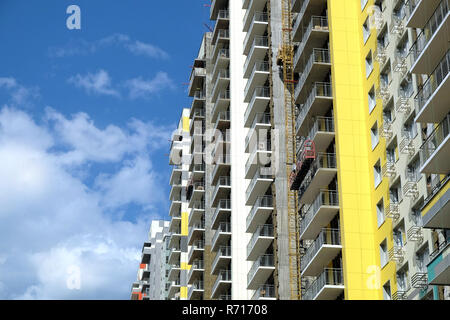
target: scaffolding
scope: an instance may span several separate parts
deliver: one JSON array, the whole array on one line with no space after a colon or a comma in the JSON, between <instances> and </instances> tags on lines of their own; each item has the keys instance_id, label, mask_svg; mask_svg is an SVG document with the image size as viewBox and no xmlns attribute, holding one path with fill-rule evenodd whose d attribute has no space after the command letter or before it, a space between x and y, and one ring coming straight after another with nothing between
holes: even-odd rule
<instances>
[{"instance_id":1,"label":"scaffolding","mask_svg":"<svg viewBox=\"0 0 450 320\"><path fill-rule=\"evenodd\" d=\"M286 164L287 180L289 181L292 169L296 161L296 147L295 124L295 104L293 95L294 91L294 51L292 37L292 19L291 0L282 0L282 44L278 56L278 60L282 66L283 73L285 104L285 130L286 152ZM287 190L287 202L288 224L289 230L288 234L289 244L289 260L290 280L291 300L300 300L301 294L300 257L299 223L298 216L298 200L296 191L289 188Z\"/></svg>"}]
</instances>

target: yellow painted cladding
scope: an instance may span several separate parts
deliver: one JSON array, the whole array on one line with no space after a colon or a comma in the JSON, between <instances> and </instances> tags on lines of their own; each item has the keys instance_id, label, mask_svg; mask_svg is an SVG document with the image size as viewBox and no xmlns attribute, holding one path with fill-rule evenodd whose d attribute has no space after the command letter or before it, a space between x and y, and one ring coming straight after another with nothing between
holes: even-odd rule
<instances>
[{"instance_id":1,"label":"yellow painted cladding","mask_svg":"<svg viewBox=\"0 0 450 320\"><path fill-rule=\"evenodd\" d=\"M190 122L190 118L187 116L183 116L182 120L183 124L183 131L185 132L189 132Z\"/></svg>"},{"instance_id":2,"label":"yellow painted cladding","mask_svg":"<svg viewBox=\"0 0 450 320\"><path fill-rule=\"evenodd\" d=\"M189 214L186 212L182 212L181 215L181 235L184 236L188 236L188 220Z\"/></svg>"},{"instance_id":3,"label":"yellow painted cladding","mask_svg":"<svg viewBox=\"0 0 450 320\"><path fill-rule=\"evenodd\" d=\"M180 290L180 298L183 299L187 299L188 295L187 287L181 287Z\"/></svg>"},{"instance_id":4,"label":"yellow painted cladding","mask_svg":"<svg viewBox=\"0 0 450 320\"><path fill-rule=\"evenodd\" d=\"M334 112L336 136L336 154L337 158L340 210L341 238L343 249L342 255L345 290L345 299L353 300L358 299L379 299L381 291L379 287L379 260L375 241L376 225L376 217L373 206L373 177L371 167L369 135L370 129L368 121L367 85L364 81L365 76L364 65L365 58L363 50L361 12L360 0L328 0L328 14L330 30L330 48L332 63L332 78L334 98Z\"/></svg>"}]
</instances>

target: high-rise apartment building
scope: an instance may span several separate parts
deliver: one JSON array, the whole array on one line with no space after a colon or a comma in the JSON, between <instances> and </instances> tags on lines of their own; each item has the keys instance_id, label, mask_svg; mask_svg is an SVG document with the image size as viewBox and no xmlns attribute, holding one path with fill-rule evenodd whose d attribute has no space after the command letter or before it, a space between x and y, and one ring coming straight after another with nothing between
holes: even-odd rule
<instances>
[{"instance_id":1,"label":"high-rise apartment building","mask_svg":"<svg viewBox=\"0 0 450 320\"><path fill-rule=\"evenodd\" d=\"M448 0L360 0L212 0L210 17L215 23L214 29L204 34L198 56L194 61L188 91L192 101L192 108L184 109L171 146L170 163L174 165L171 180L171 192L170 285L168 298L197 299L448 299L449 273L449 244L448 178L449 94L447 90L449 67L449 45Z\"/></svg>"},{"instance_id":2,"label":"high-rise apartment building","mask_svg":"<svg viewBox=\"0 0 450 320\"><path fill-rule=\"evenodd\" d=\"M169 252L168 242L169 228L169 221L159 220L154 220L151 224L148 239L143 245L141 257L141 261L137 275L137 280L132 284L131 295L131 300L163 300L167 299L169 286L168 278L169 266L168 262Z\"/></svg>"}]
</instances>

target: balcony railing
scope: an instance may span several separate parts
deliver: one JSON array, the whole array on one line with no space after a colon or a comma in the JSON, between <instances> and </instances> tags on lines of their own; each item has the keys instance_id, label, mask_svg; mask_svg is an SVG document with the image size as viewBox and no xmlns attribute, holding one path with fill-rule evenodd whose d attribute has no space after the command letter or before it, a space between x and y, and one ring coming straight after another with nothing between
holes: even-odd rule
<instances>
[{"instance_id":1,"label":"balcony railing","mask_svg":"<svg viewBox=\"0 0 450 320\"><path fill-rule=\"evenodd\" d=\"M385 210L385 215L388 219L389 218L396 220L400 217L399 208L399 204L400 203L391 201L386 207Z\"/></svg>"},{"instance_id":2,"label":"balcony railing","mask_svg":"<svg viewBox=\"0 0 450 320\"><path fill-rule=\"evenodd\" d=\"M254 133L255 129L257 125L264 125L271 124L271 117L270 113L257 113L250 128L245 140L246 150L248 146L251 138Z\"/></svg>"},{"instance_id":3,"label":"balcony railing","mask_svg":"<svg viewBox=\"0 0 450 320\"><path fill-rule=\"evenodd\" d=\"M415 42L412 46L410 50L411 59L412 59L411 63L414 64L415 62L424 50L435 33L439 28L447 15L449 11L449 0L442 0L433 14L427 22L425 26Z\"/></svg>"},{"instance_id":4,"label":"balcony railing","mask_svg":"<svg viewBox=\"0 0 450 320\"><path fill-rule=\"evenodd\" d=\"M252 300L267 299L271 299L275 298L275 289L274 285L265 284L258 287L258 288L255 292L252 298Z\"/></svg>"},{"instance_id":5,"label":"balcony railing","mask_svg":"<svg viewBox=\"0 0 450 320\"><path fill-rule=\"evenodd\" d=\"M316 82L311 89L307 99L303 105L301 105L299 114L296 123L296 127L298 131L299 126L300 127L314 102L317 97L325 97L330 98L333 96L331 83L325 82Z\"/></svg>"},{"instance_id":6,"label":"balcony railing","mask_svg":"<svg viewBox=\"0 0 450 320\"><path fill-rule=\"evenodd\" d=\"M245 96L247 96L247 94L252 83L256 72L269 72L269 63L266 61L258 61L256 62L255 62L254 66L251 72L250 78L249 79L244 90Z\"/></svg>"},{"instance_id":7,"label":"balcony railing","mask_svg":"<svg viewBox=\"0 0 450 320\"><path fill-rule=\"evenodd\" d=\"M427 103L440 85L450 72L450 49L432 73L416 96L415 98L416 114L420 114L419 113Z\"/></svg>"},{"instance_id":8,"label":"balcony railing","mask_svg":"<svg viewBox=\"0 0 450 320\"><path fill-rule=\"evenodd\" d=\"M319 210L323 206L339 206L339 200L338 191L322 190L320 192L311 205L307 206L303 206L301 212L303 216L300 222L300 233L303 233L315 216Z\"/></svg>"},{"instance_id":9,"label":"balcony railing","mask_svg":"<svg viewBox=\"0 0 450 320\"><path fill-rule=\"evenodd\" d=\"M231 270L221 270L213 286L212 291L213 295L215 293L220 283L220 282L224 281L231 282L232 277L231 272Z\"/></svg>"},{"instance_id":10,"label":"balcony railing","mask_svg":"<svg viewBox=\"0 0 450 320\"><path fill-rule=\"evenodd\" d=\"M215 233L212 240L212 244L215 244L217 240L221 233L231 233L231 223L227 222L221 222L218 227L218 228Z\"/></svg>"},{"instance_id":11,"label":"balcony railing","mask_svg":"<svg viewBox=\"0 0 450 320\"><path fill-rule=\"evenodd\" d=\"M247 246L247 255L249 255L259 237L273 237L274 235L274 228L272 224L267 224L263 225L259 225L249 242Z\"/></svg>"},{"instance_id":12,"label":"balcony railing","mask_svg":"<svg viewBox=\"0 0 450 320\"><path fill-rule=\"evenodd\" d=\"M228 209L228 210L231 209L231 200L229 199L220 199L214 212L214 214L212 219L213 223L217 218L218 215L221 210Z\"/></svg>"},{"instance_id":13,"label":"balcony railing","mask_svg":"<svg viewBox=\"0 0 450 320\"><path fill-rule=\"evenodd\" d=\"M303 300L311 300L315 299L318 293L326 286L343 286L344 284L342 269L334 268L326 268L306 289L305 293L303 296Z\"/></svg>"},{"instance_id":14,"label":"balcony railing","mask_svg":"<svg viewBox=\"0 0 450 320\"><path fill-rule=\"evenodd\" d=\"M266 36L255 36L254 40L253 41L251 49L248 55L244 64L244 70L247 70L248 67L255 49L257 48L255 47L267 47L268 49L269 44L268 37Z\"/></svg>"},{"instance_id":15,"label":"balcony railing","mask_svg":"<svg viewBox=\"0 0 450 320\"><path fill-rule=\"evenodd\" d=\"M253 18L246 36L243 43L244 43L244 47L249 40L251 34L252 34L251 30L252 28L252 24L253 26L255 22L265 23L268 22L268 17L269 17L267 12L255 12ZM247 10L246 16L248 13L251 12L251 10ZM246 20L245 18L244 21Z\"/></svg>"},{"instance_id":16,"label":"balcony railing","mask_svg":"<svg viewBox=\"0 0 450 320\"><path fill-rule=\"evenodd\" d=\"M220 258L227 257L231 258L231 246L220 246L218 251L213 261L212 266L212 270L214 270Z\"/></svg>"},{"instance_id":17,"label":"balcony railing","mask_svg":"<svg viewBox=\"0 0 450 320\"><path fill-rule=\"evenodd\" d=\"M267 196L262 196L258 197L256 201L248 215L246 221L247 227L247 229L250 224L259 208L263 207L264 208L269 208L273 207L273 197L270 195L265 195Z\"/></svg>"},{"instance_id":18,"label":"balcony railing","mask_svg":"<svg viewBox=\"0 0 450 320\"><path fill-rule=\"evenodd\" d=\"M319 251L324 245L341 245L340 237L340 233L339 229L328 229L324 228L320 233L313 243L309 246L304 255L301 261L301 269L304 270L310 263Z\"/></svg>"},{"instance_id":19,"label":"balcony railing","mask_svg":"<svg viewBox=\"0 0 450 320\"><path fill-rule=\"evenodd\" d=\"M255 102L256 98L270 98L270 89L271 88L263 86L265 87L256 87L253 94L252 99L251 99L249 104L248 105L245 113L244 118L247 119L252 109Z\"/></svg>"},{"instance_id":20,"label":"balcony railing","mask_svg":"<svg viewBox=\"0 0 450 320\"><path fill-rule=\"evenodd\" d=\"M420 157L422 166L431 158L434 153L445 140L449 136L450 122L450 114L448 114L446 118L439 124L427 138L420 148Z\"/></svg>"},{"instance_id":21,"label":"balcony railing","mask_svg":"<svg viewBox=\"0 0 450 320\"><path fill-rule=\"evenodd\" d=\"M314 48L312 53L308 60L308 61L304 67L303 71L304 72L300 73L300 77L297 85L296 90L300 91L303 87L309 74L310 74L312 68L315 63L331 63L329 50L327 49Z\"/></svg>"},{"instance_id":22,"label":"balcony railing","mask_svg":"<svg viewBox=\"0 0 450 320\"><path fill-rule=\"evenodd\" d=\"M259 179L272 179L272 175L262 174L258 171L256 173L249 184L246 191L246 199L248 199L250 195L258 180Z\"/></svg>"},{"instance_id":23,"label":"balcony railing","mask_svg":"<svg viewBox=\"0 0 450 320\"><path fill-rule=\"evenodd\" d=\"M296 53L294 57L295 64L297 63L305 47L306 43L310 36L312 31L328 31L328 18L325 16L312 16L310 22L307 27L303 29L303 36Z\"/></svg>"},{"instance_id":24,"label":"balcony railing","mask_svg":"<svg viewBox=\"0 0 450 320\"><path fill-rule=\"evenodd\" d=\"M197 281L193 283L189 289L188 293L188 297L192 297L194 290L201 291L199 290L204 290L204 282L202 281Z\"/></svg>"},{"instance_id":25,"label":"balcony railing","mask_svg":"<svg viewBox=\"0 0 450 320\"><path fill-rule=\"evenodd\" d=\"M389 251L389 260L392 261L399 263L403 262L403 261L405 257L405 252L403 247L401 246L394 245Z\"/></svg>"},{"instance_id":26,"label":"balcony railing","mask_svg":"<svg viewBox=\"0 0 450 320\"><path fill-rule=\"evenodd\" d=\"M255 275L259 267L274 267L274 259L273 254L264 254L266 255L261 255L253 264L247 276L247 283L249 284Z\"/></svg>"}]
</instances>

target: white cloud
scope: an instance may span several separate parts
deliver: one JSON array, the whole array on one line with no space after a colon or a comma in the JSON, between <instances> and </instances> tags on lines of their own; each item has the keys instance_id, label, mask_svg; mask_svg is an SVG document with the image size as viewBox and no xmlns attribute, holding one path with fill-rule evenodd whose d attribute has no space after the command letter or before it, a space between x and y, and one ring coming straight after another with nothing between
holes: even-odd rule
<instances>
[{"instance_id":1,"label":"white cloud","mask_svg":"<svg viewBox=\"0 0 450 320\"><path fill-rule=\"evenodd\" d=\"M105 47L116 46L122 47L135 55L142 55L150 58L163 59L168 59L169 57L168 53L162 49L154 45L137 40L133 40L127 35L118 33L111 35L95 41L87 41L83 39L73 40L61 47L51 47L49 50L49 56L58 58L71 56L92 54Z\"/></svg>"},{"instance_id":2,"label":"white cloud","mask_svg":"<svg viewBox=\"0 0 450 320\"><path fill-rule=\"evenodd\" d=\"M149 80L145 80L140 77L136 78L126 81L125 85L129 90L129 95L131 99L142 98L147 98L154 94L159 92L164 89L168 88L173 89L174 87L173 81L166 72L158 72L154 78Z\"/></svg>"},{"instance_id":3,"label":"white cloud","mask_svg":"<svg viewBox=\"0 0 450 320\"><path fill-rule=\"evenodd\" d=\"M43 121L40 125L25 112L6 107L0 110L0 232L1 236L0 249L0 299L128 299L131 283L135 280L140 254L140 249L148 231L150 217L158 216L154 208L166 200L155 196L161 193L161 177L156 173L150 160L153 151L166 144L161 142L154 144L149 137L159 139L166 135L166 128L135 120L130 121L126 128L110 125L103 129L96 127L87 114L75 114L70 119L49 108ZM66 282L71 278L70 267L77 267L80 271L80 290L69 289ZM135 218L126 220L120 218L127 204L139 205L142 213ZM95 163L96 170L84 179L74 174L74 168L85 167ZM105 156L95 155L95 151ZM160 131L155 135L152 131Z\"/></svg>"},{"instance_id":4,"label":"white cloud","mask_svg":"<svg viewBox=\"0 0 450 320\"><path fill-rule=\"evenodd\" d=\"M6 89L10 96L9 104L17 106L18 105L24 106L28 106L32 105L32 99L35 99L39 97L39 88L35 87L26 87L18 83L16 79L9 77L0 77L0 88Z\"/></svg>"},{"instance_id":5,"label":"white cloud","mask_svg":"<svg viewBox=\"0 0 450 320\"><path fill-rule=\"evenodd\" d=\"M116 90L112 88L111 83L111 79L108 73L104 70L100 70L96 73L90 73L83 75L78 74L68 79L68 82L73 84L77 87L84 89L88 94L93 93L101 95L106 95L119 97L120 93Z\"/></svg>"}]
</instances>

